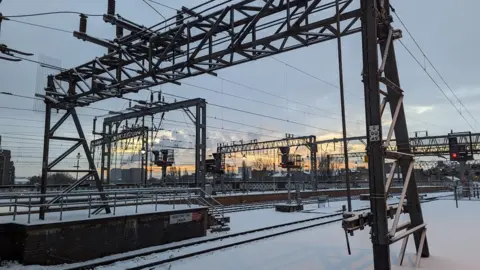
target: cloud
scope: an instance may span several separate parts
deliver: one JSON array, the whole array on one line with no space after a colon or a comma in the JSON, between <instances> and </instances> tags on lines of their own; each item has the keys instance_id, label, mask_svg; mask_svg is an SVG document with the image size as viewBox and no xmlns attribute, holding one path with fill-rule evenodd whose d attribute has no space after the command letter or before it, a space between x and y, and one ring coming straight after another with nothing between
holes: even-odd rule
<instances>
[{"instance_id":1,"label":"cloud","mask_svg":"<svg viewBox=\"0 0 480 270\"><path fill-rule=\"evenodd\" d=\"M407 112L411 112L417 114L421 114L432 111L434 110L434 106L430 106L432 105L428 106L407 106L406 108Z\"/></svg>"}]
</instances>

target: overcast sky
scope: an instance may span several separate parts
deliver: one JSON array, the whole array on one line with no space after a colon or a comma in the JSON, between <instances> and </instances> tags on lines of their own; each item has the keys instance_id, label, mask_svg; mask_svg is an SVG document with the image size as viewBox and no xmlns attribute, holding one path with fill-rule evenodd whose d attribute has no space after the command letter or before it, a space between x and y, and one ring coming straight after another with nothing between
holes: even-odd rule
<instances>
[{"instance_id":1,"label":"overcast sky","mask_svg":"<svg viewBox=\"0 0 480 270\"><path fill-rule=\"evenodd\" d=\"M341 136L340 106L339 90L331 85L338 85L338 74L336 42L331 41L275 56L277 60L267 58L218 71L218 77L206 75L184 81L190 85L164 85L160 88L168 93L190 98L203 97L212 105L207 108L208 125L214 127L208 130L208 148L211 153L217 143L243 139L267 140L283 137L286 132L296 135L316 135L319 140ZM391 1L397 12L426 54L472 115L477 118L479 110L476 99L480 94L478 78L480 57L477 49L479 44L475 20L480 3L473 0L463 0L461 5L454 1L422 0ZM429 135L472 130L441 92L403 47L397 41L396 49L402 87L405 91L405 103L409 132L428 130ZM30 99L0 95L0 134L2 138L2 148L12 150L18 176L29 176L40 173L42 151L43 113L37 110L42 108L41 104ZM11 21L4 21L1 28L0 43L35 54L32 59L44 61L67 68L76 66L106 53L105 48L78 40L69 33L36 27ZM349 136L365 134L363 88L361 81L361 51L360 34L343 38L346 105ZM5 16L23 14L68 10L94 14L106 13L106 1L86 0L2 0L0 10ZM38 65L24 61L19 63L1 61L0 66L0 92L8 92L31 97L44 86L44 74L38 72ZM155 11L141 0L117 0L117 14L146 27L163 20ZM174 140L180 146L188 148L194 145L194 128L187 117L178 112L166 114L166 118L177 122L164 122L164 128L168 130L159 135ZM424 59L412 40L400 24L395 21L395 26L403 30L402 40L464 115L476 131L479 125L465 110ZM69 14L22 18L16 20L44 25L69 31L78 30L78 15ZM102 17L89 17L87 33L93 36L112 39L115 33L114 27L103 22ZM89 139L94 139L91 134L93 115L103 115L102 110L80 109L81 119ZM120 110L127 107L126 100L109 100L92 106L112 110ZM157 0L176 9L182 6L192 7L203 1L197 0ZM189 165L193 163L192 151L182 150L177 157L177 164ZM295 124L216 107L213 104L278 118L303 124ZM165 17L173 16L174 10L151 3ZM55 143L50 156L55 156L66 144ZM73 166L75 160L74 154L61 164L64 168ZM128 97L147 100L149 94L145 91ZM263 104L229 96L227 93L270 104ZM60 131L65 134L76 134L70 125ZM161 141L160 145L172 145L172 141ZM80 166L87 166L82 157ZM297 68L314 76L305 75ZM169 96L166 101L173 101Z\"/></svg>"}]
</instances>

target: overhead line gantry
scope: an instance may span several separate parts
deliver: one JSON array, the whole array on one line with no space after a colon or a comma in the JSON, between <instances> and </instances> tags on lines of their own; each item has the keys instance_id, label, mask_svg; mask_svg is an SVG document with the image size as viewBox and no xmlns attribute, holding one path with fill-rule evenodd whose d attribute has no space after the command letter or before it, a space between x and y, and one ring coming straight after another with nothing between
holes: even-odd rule
<instances>
[{"instance_id":1,"label":"overhead line gantry","mask_svg":"<svg viewBox=\"0 0 480 270\"><path fill-rule=\"evenodd\" d=\"M107 22L117 26L117 38L113 41L90 36L86 32L87 24L85 16L81 18L80 30L73 34L83 40L108 48L108 54L50 77L44 96L46 105L43 161L42 172L42 193L46 192L46 180L48 172L52 172L55 165L79 146L83 146L89 165L86 176L95 178L99 191L103 189L75 109L103 100L118 97L166 83L180 84L180 80L204 74L216 75L215 71L262 58L359 33L362 39L363 70L362 77L364 85L367 143L369 165L371 212L367 221L356 215L348 218L345 228L352 230L357 222L365 222L372 227L372 238L375 269L390 269L390 244L398 240L395 233L406 228L406 236L413 234L418 252L424 257L430 256L425 235L425 228L414 175L410 175L414 157L411 153L403 104L403 91L400 86L393 41L401 37L401 33L393 28L389 0L340 0L327 2L320 0L245 0L229 5L216 5L199 11L199 7L189 9L184 7L175 19L162 22L153 27L147 28L115 15L111 8L103 18ZM386 188L384 181L383 163L385 158L396 159L401 168L405 183L401 203L395 209L395 226L390 232L387 227ZM51 139L75 141L76 144L53 162L49 163L49 143ZM79 138L68 138L53 135L69 115L73 117ZM381 117L388 101L393 122L385 144L382 138ZM401 209L408 209L411 221L410 225L396 227ZM51 128L51 110L65 111L65 115ZM397 152L387 151L394 132L397 145ZM402 203L405 195L408 199L405 208ZM386 87L386 91L379 88L381 83ZM385 95L383 103L379 95ZM124 30L131 32L123 36Z\"/></svg>"}]
</instances>

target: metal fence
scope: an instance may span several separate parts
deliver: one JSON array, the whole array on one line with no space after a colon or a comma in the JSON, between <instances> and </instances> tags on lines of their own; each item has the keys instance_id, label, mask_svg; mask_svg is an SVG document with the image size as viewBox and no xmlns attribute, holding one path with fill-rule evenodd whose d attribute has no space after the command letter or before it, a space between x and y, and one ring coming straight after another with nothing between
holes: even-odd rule
<instances>
[{"instance_id":1,"label":"metal fence","mask_svg":"<svg viewBox=\"0 0 480 270\"><path fill-rule=\"evenodd\" d=\"M94 214L96 209L104 207L106 203L111 207L113 217L117 214L117 209L131 206L134 213L138 213L139 206L144 205L153 205L154 209L151 210L157 211L159 205L171 205L174 210L176 205L183 204L190 206L196 204L207 206L210 212L224 216L223 206L219 202L212 198L201 189L197 188L138 188L140 189L117 190L110 190L102 192L82 191L78 191L64 194L60 193L37 194L16 194L0 195L0 217L5 218L10 215L15 222L18 216L26 217L26 222L29 224L33 215L39 212L40 207L46 207L49 214L55 213L61 222L64 218L64 213L68 211L87 210L86 217L89 218ZM61 198L54 204L40 204L40 198L44 197L48 200L58 196ZM103 194L107 196L107 201L102 200L99 196Z\"/></svg>"}]
</instances>

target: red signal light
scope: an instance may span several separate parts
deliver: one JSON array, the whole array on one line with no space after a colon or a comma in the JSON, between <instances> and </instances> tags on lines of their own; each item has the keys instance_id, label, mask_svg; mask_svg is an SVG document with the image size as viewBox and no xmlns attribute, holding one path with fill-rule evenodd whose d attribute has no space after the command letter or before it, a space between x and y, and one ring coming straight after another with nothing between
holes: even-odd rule
<instances>
[{"instance_id":1,"label":"red signal light","mask_svg":"<svg viewBox=\"0 0 480 270\"><path fill-rule=\"evenodd\" d=\"M452 153L452 158L456 158L457 156L457 154L456 153Z\"/></svg>"}]
</instances>

